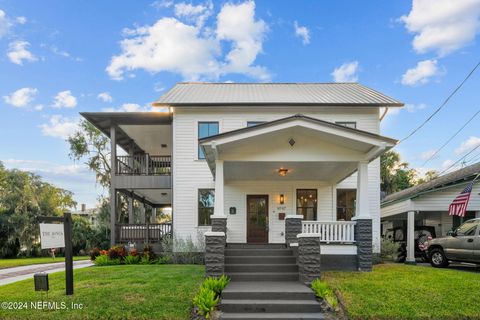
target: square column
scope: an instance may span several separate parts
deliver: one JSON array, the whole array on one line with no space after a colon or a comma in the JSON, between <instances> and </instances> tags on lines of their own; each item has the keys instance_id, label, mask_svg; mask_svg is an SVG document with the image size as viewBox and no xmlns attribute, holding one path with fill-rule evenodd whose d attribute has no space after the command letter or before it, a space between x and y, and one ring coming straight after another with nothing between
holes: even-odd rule
<instances>
[{"instance_id":1,"label":"square column","mask_svg":"<svg viewBox=\"0 0 480 320\"><path fill-rule=\"evenodd\" d=\"M135 222L134 218L133 201L134 201L133 197L129 196L128 199L128 223L130 224L134 224Z\"/></svg>"},{"instance_id":2,"label":"square column","mask_svg":"<svg viewBox=\"0 0 480 320\"><path fill-rule=\"evenodd\" d=\"M406 259L405 264L416 264L415 257L414 237L415 217L415 212L410 210L407 214L407 255Z\"/></svg>"},{"instance_id":3,"label":"square column","mask_svg":"<svg viewBox=\"0 0 480 320\"><path fill-rule=\"evenodd\" d=\"M219 217L225 217L224 210L224 160L215 160L215 195L214 212L214 216Z\"/></svg>"},{"instance_id":4,"label":"square column","mask_svg":"<svg viewBox=\"0 0 480 320\"><path fill-rule=\"evenodd\" d=\"M150 223L151 222L153 224L157 222L157 208L152 208L151 215Z\"/></svg>"},{"instance_id":5,"label":"square column","mask_svg":"<svg viewBox=\"0 0 480 320\"><path fill-rule=\"evenodd\" d=\"M298 243L298 241L297 236L302 233L302 225L303 215L287 215L285 218L285 241L288 246L291 246L292 243Z\"/></svg>"},{"instance_id":6,"label":"square column","mask_svg":"<svg viewBox=\"0 0 480 320\"><path fill-rule=\"evenodd\" d=\"M205 235L205 271L207 277L219 277L224 274L225 268L225 252L226 238L224 232L206 232Z\"/></svg>"},{"instance_id":7,"label":"square column","mask_svg":"<svg viewBox=\"0 0 480 320\"><path fill-rule=\"evenodd\" d=\"M140 222L141 224L145 224L146 222L146 217L145 212L146 210L145 205L142 201L140 207Z\"/></svg>"},{"instance_id":8,"label":"square column","mask_svg":"<svg viewBox=\"0 0 480 320\"><path fill-rule=\"evenodd\" d=\"M116 200L117 202L116 195L115 181L116 169L116 157L117 159L116 150L116 128L115 124L111 124L110 129L110 141L111 157L110 162L111 160L110 169L111 169L110 176L110 243L112 246L115 245L116 235Z\"/></svg>"},{"instance_id":9,"label":"square column","mask_svg":"<svg viewBox=\"0 0 480 320\"><path fill-rule=\"evenodd\" d=\"M356 209L355 216L351 219L356 221L355 230L355 239L357 247L357 266L359 271L372 271L372 220L369 207L368 186L368 161L362 161L358 163L357 180L357 186Z\"/></svg>"}]
</instances>

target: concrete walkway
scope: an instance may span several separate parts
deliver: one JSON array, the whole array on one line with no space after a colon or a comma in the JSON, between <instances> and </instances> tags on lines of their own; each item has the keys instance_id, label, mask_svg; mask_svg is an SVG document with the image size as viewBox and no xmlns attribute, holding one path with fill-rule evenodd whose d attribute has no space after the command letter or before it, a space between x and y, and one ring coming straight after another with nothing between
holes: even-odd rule
<instances>
[{"instance_id":1,"label":"concrete walkway","mask_svg":"<svg viewBox=\"0 0 480 320\"><path fill-rule=\"evenodd\" d=\"M59 263L40 264L25 266L2 269L0 269L0 286L30 278L33 279L33 274L40 272L51 273L63 271L65 270L65 262L57 262ZM89 260L84 260L80 261L74 261L74 269L89 267L94 264Z\"/></svg>"}]
</instances>

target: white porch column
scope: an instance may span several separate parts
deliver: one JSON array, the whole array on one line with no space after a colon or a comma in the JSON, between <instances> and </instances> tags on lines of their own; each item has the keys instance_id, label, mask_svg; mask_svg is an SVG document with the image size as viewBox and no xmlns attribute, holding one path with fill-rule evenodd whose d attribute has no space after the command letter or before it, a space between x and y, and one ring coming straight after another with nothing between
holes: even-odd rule
<instances>
[{"instance_id":1,"label":"white porch column","mask_svg":"<svg viewBox=\"0 0 480 320\"><path fill-rule=\"evenodd\" d=\"M141 201L140 210L140 222L141 224L145 224L146 222L145 208L145 204L142 202Z\"/></svg>"},{"instance_id":2,"label":"white porch column","mask_svg":"<svg viewBox=\"0 0 480 320\"><path fill-rule=\"evenodd\" d=\"M215 160L215 165L216 163L215 169L215 192L214 215L216 217L225 217L224 210L224 169L223 164L224 166L224 160Z\"/></svg>"},{"instance_id":3,"label":"white porch column","mask_svg":"<svg viewBox=\"0 0 480 320\"><path fill-rule=\"evenodd\" d=\"M359 219L371 219L369 204L368 189L368 161L362 161L358 163L357 179L356 202L356 210L354 220Z\"/></svg>"},{"instance_id":4,"label":"white porch column","mask_svg":"<svg viewBox=\"0 0 480 320\"><path fill-rule=\"evenodd\" d=\"M117 202L116 195L116 187L115 183L117 154L116 153L116 126L113 122L110 127L111 157L110 161L111 161L110 167L111 169L110 176L111 174L110 181L110 238L111 236L110 242L112 246L115 245L116 239L116 200Z\"/></svg>"},{"instance_id":5,"label":"white porch column","mask_svg":"<svg viewBox=\"0 0 480 320\"><path fill-rule=\"evenodd\" d=\"M129 224L133 224L135 223L134 218L133 202L134 200L132 196L129 196L128 199L128 222Z\"/></svg>"},{"instance_id":6,"label":"white porch column","mask_svg":"<svg viewBox=\"0 0 480 320\"><path fill-rule=\"evenodd\" d=\"M157 208L153 207L151 213L151 223L155 223L157 222L156 217Z\"/></svg>"},{"instance_id":7,"label":"white porch column","mask_svg":"<svg viewBox=\"0 0 480 320\"><path fill-rule=\"evenodd\" d=\"M409 211L407 214L407 255L405 263L408 264L416 264L415 258L414 237L415 215L415 211Z\"/></svg>"}]
</instances>

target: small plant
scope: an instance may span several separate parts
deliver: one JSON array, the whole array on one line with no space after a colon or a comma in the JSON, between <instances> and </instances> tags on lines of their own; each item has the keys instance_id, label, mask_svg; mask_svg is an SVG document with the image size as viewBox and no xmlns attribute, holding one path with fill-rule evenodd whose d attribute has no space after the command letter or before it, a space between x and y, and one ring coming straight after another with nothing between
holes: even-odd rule
<instances>
[{"instance_id":1,"label":"small plant","mask_svg":"<svg viewBox=\"0 0 480 320\"><path fill-rule=\"evenodd\" d=\"M101 254L100 249L98 248L93 248L90 252L90 259L91 261L95 261L96 257L100 256Z\"/></svg>"},{"instance_id":2,"label":"small plant","mask_svg":"<svg viewBox=\"0 0 480 320\"><path fill-rule=\"evenodd\" d=\"M129 250L129 255L134 256L138 256L138 250L135 248L133 248Z\"/></svg>"},{"instance_id":3,"label":"small plant","mask_svg":"<svg viewBox=\"0 0 480 320\"><path fill-rule=\"evenodd\" d=\"M198 312L202 315L207 319L209 319L212 312L217 304L219 300L219 296L217 296L215 292L208 288L201 286L199 293L195 296L193 300L193 304L198 308Z\"/></svg>"},{"instance_id":4,"label":"small plant","mask_svg":"<svg viewBox=\"0 0 480 320\"><path fill-rule=\"evenodd\" d=\"M115 265L119 265L121 262L119 258L113 259L111 259L107 256L109 255L98 255L94 261L95 265L100 266Z\"/></svg>"},{"instance_id":5,"label":"small plant","mask_svg":"<svg viewBox=\"0 0 480 320\"><path fill-rule=\"evenodd\" d=\"M111 260L118 259L122 260L127 256L127 252L124 246L112 246L108 251L108 256Z\"/></svg>"},{"instance_id":6,"label":"small plant","mask_svg":"<svg viewBox=\"0 0 480 320\"><path fill-rule=\"evenodd\" d=\"M138 264L140 261L140 256L136 255L132 255L130 254L124 258L124 263L127 264Z\"/></svg>"},{"instance_id":7,"label":"small plant","mask_svg":"<svg viewBox=\"0 0 480 320\"><path fill-rule=\"evenodd\" d=\"M157 263L158 264L166 264L170 263L170 258L167 256L162 256L158 258Z\"/></svg>"},{"instance_id":8,"label":"small plant","mask_svg":"<svg viewBox=\"0 0 480 320\"><path fill-rule=\"evenodd\" d=\"M381 242L381 256L382 260L395 261L398 259L400 247L400 243L396 242L394 242L391 240L386 239L382 239Z\"/></svg>"},{"instance_id":9,"label":"small plant","mask_svg":"<svg viewBox=\"0 0 480 320\"><path fill-rule=\"evenodd\" d=\"M328 284L327 283L320 280L321 279L316 279L311 283L311 287L317 297L324 300L333 310L336 310L338 306L338 300L335 294Z\"/></svg>"},{"instance_id":10,"label":"small plant","mask_svg":"<svg viewBox=\"0 0 480 320\"><path fill-rule=\"evenodd\" d=\"M152 261L148 255L143 255L140 260L139 263L145 265L151 264L155 261L153 259Z\"/></svg>"},{"instance_id":11,"label":"small plant","mask_svg":"<svg viewBox=\"0 0 480 320\"><path fill-rule=\"evenodd\" d=\"M202 287L207 288L215 292L217 296L219 296L230 280L227 276L223 275L221 277L217 278L210 277L206 279L205 280L202 285Z\"/></svg>"},{"instance_id":12,"label":"small plant","mask_svg":"<svg viewBox=\"0 0 480 320\"><path fill-rule=\"evenodd\" d=\"M148 258L150 261L154 261L156 258L156 256L153 249L150 245L146 244L145 244L143 248L143 253L142 260L144 256L145 257L149 257Z\"/></svg>"}]
</instances>

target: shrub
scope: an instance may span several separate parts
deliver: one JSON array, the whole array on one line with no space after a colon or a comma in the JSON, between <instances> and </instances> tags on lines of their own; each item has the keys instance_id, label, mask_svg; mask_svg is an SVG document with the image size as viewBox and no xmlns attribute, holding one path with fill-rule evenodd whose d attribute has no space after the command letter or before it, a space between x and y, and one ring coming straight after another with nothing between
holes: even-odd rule
<instances>
[{"instance_id":1,"label":"shrub","mask_svg":"<svg viewBox=\"0 0 480 320\"><path fill-rule=\"evenodd\" d=\"M129 255L134 256L138 256L138 250L135 248L133 248L129 250Z\"/></svg>"},{"instance_id":2,"label":"shrub","mask_svg":"<svg viewBox=\"0 0 480 320\"><path fill-rule=\"evenodd\" d=\"M147 258L151 261L154 261L156 258L156 256L154 252L152 247L150 245L146 244L145 244L143 248L143 253L142 260L144 256L145 257L149 257Z\"/></svg>"},{"instance_id":3,"label":"shrub","mask_svg":"<svg viewBox=\"0 0 480 320\"><path fill-rule=\"evenodd\" d=\"M170 258L167 256L162 256L158 258L157 263L158 264L166 264L170 263Z\"/></svg>"},{"instance_id":4,"label":"shrub","mask_svg":"<svg viewBox=\"0 0 480 320\"><path fill-rule=\"evenodd\" d=\"M151 264L155 262L155 260L151 260L149 256L147 255L143 255L140 260L139 263L142 264L146 265Z\"/></svg>"},{"instance_id":5,"label":"shrub","mask_svg":"<svg viewBox=\"0 0 480 320\"><path fill-rule=\"evenodd\" d=\"M212 311L213 311L219 300L219 298L214 291L210 289L205 287L201 287L199 292L193 299L193 304L198 308L198 312L202 315L207 319L209 319Z\"/></svg>"},{"instance_id":6,"label":"shrub","mask_svg":"<svg viewBox=\"0 0 480 320\"><path fill-rule=\"evenodd\" d=\"M138 264L140 261L140 256L136 255L132 255L130 254L124 258L124 263L127 264Z\"/></svg>"},{"instance_id":7,"label":"shrub","mask_svg":"<svg viewBox=\"0 0 480 320\"><path fill-rule=\"evenodd\" d=\"M209 289L215 292L217 296L219 296L230 280L227 276L223 275L221 277L217 278L210 277L206 279L205 280L202 285L202 287Z\"/></svg>"},{"instance_id":8,"label":"shrub","mask_svg":"<svg viewBox=\"0 0 480 320\"><path fill-rule=\"evenodd\" d=\"M111 259L106 255L98 255L94 261L95 265L99 266L103 266L120 264L120 259Z\"/></svg>"},{"instance_id":9,"label":"shrub","mask_svg":"<svg viewBox=\"0 0 480 320\"><path fill-rule=\"evenodd\" d=\"M93 248L90 252L90 259L91 261L95 261L96 257L100 256L101 254L101 252L99 248Z\"/></svg>"},{"instance_id":10,"label":"shrub","mask_svg":"<svg viewBox=\"0 0 480 320\"><path fill-rule=\"evenodd\" d=\"M333 310L336 310L338 306L338 300L335 294L328 284L327 283L320 280L321 279L316 279L311 283L311 287L317 297L324 300Z\"/></svg>"},{"instance_id":11,"label":"shrub","mask_svg":"<svg viewBox=\"0 0 480 320\"><path fill-rule=\"evenodd\" d=\"M382 239L381 242L381 258L384 260L396 261L398 258L399 251L400 247L400 245L398 242L394 242L390 240L386 239Z\"/></svg>"},{"instance_id":12,"label":"shrub","mask_svg":"<svg viewBox=\"0 0 480 320\"><path fill-rule=\"evenodd\" d=\"M120 259L121 261L127 256L127 252L124 246L112 246L108 251L108 257L112 260L116 259Z\"/></svg>"}]
</instances>

